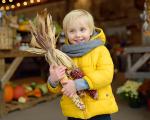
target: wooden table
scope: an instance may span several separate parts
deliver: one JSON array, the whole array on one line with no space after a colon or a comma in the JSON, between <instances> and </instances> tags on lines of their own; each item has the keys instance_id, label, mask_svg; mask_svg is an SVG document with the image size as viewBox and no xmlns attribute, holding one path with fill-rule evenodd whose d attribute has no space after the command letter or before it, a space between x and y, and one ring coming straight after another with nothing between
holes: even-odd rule
<instances>
[{"instance_id":1,"label":"wooden table","mask_svg":"<svg viewBox=\"0 0 150 120\"><path fill-rule=\"evenodd\" d=\"M0 116L3 116L5 113L5 104L3 100L3 91L2 91L4 86L10 79L18 67L25 57L40 57L44 55L39 55L30 53L25 51L15 50L11 50L13 51L0 51L0 86L1 90L0 93ZM8 58L14 58L14 59L7 70L6 71L6 66L5 59Z\"/></svg>"},{"instance_id":2,"label":"wooden table","mask_svg":"<svg viewBox=\"0 0 150 120\"><path fill-rule=\"evenodd\" d=\"M129 47L125 48L125 52L127 56L127 70L125 74L126 78L134 78L145 79L150 78L150 71L148 71L142 72L138 71L142 66L146 64L149 59L150 61L150 46L141 46L137 47ZM133 55L138 54L141 56L133 61L135 61L133 64L132 60L133 62L132 55L135 54ZM147 67L149 66L148 64L147 66ZM150 64L150 63L148 63L149 64Z\"/></svg>"},{"instance_id":3,"label":"wooden table","mask_svg":"<svg viewBox=\"0 0 150 120\"><path fill-rule=\"evenodd\" d=\"M37 57L42 56L44 55L39 55L30 53L25 51L15 50L11 50L13 51L0 51L0 76L1 88L2 86L2 89L5 84L6 83L8 82L18 67L25 57ZM7 70L6 69L5 59L7 58L14 58L13 62L11 64Z\"/></svg>"}]
</instances>

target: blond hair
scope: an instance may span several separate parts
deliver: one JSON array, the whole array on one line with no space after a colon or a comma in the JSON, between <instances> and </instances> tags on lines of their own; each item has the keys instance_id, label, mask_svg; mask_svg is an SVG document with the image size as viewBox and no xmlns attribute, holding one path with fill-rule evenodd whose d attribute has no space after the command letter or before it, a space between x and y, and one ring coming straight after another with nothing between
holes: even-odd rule
<instances>
[{"instance_id":1,"label":"blond hair","mask_svg":"<svg viewBox=\"0 0 150 120\"><path fill-rule=\"evenodd\" d=\"M73 23L76 19L80 17L84 17L87 21L87 23L92 33L93 33L94 27L94 21L92 15L88 12L84 10L80 9L76 10L73 10L67 14L64 18L63 23L63 30L66 35L68 35L66 33L68 25L73 24Z\"/></svg>"}]
</instances>

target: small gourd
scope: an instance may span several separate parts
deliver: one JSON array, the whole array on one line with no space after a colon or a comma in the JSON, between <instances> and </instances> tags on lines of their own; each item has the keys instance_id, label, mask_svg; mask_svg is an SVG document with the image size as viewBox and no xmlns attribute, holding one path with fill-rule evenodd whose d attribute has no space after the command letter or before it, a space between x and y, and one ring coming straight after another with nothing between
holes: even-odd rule
<instances>
[{"instance_id":1,"label":"small gourd","mask_svg":"<svg viewBox=\"0 0 150 120\"><path fill-rule=\"evenodd\" d=\"M35 88L34 91L34 96L37 97L41 97L42 95L42 93L40 89L39 88Z\"/></svg>"}]
</instances>

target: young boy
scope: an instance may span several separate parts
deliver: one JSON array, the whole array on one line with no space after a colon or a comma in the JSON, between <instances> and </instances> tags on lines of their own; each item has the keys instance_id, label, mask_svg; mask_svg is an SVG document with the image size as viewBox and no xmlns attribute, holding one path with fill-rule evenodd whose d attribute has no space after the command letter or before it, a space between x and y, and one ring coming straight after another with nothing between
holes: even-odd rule
<instances>
[{"instance_id":1,"label":"young boy","mask_svg":"<svg viewBox=\"0 0 150 120\"><path fill-rule=\"evenodd\" d=\"M110 114L119 111L112 92L111 83L113 78L114 68L112 60L109 52L104 45L105 41L105 36L102 29L96 28L94 26L93 18L90 13L84 10L73 10L64 17L63 24L63 30L65 34L66 39L65 40L66 44L62 46L62 51L72 58L75 64L81 69L84 74L83 78L79 79L71 80L64 81L63 88L60 87L59 82L64 76L66 67L62 66L50 66L50 75L48 81L48 86L50 91L56 93L61 91L63 94L61 101L61 106L63 114L68 117L68 120L81 120L85 119L92 120L111 120ZM71 100L70 97L72 97L76 92L82 90L96 90L98 93L98 99L96 100L92 98L87 94L82 98L83 101L86 107L87 108L83 111L77 108Z\"/></svg>"}]
</instances>

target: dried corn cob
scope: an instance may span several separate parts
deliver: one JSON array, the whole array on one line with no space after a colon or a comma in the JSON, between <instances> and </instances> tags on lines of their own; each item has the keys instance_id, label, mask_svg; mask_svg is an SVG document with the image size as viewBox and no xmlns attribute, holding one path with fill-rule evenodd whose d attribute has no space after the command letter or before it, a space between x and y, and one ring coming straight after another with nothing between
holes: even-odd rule
<instances>
[{"instance_id":1,"label":"dried corn cob","mask_svg":"<svg viewBox=\"0 0 150 120\"><path fill-rule=\"evenodd\" d=\"M81 97L82 96L86 93L83 92L85 92L92 98L96 100L98 99L98 94L97 90L85 90L83 91L78 91L78 93ZM78 68L75 69L70 72L70 76L74 79L79 79L83 77L84 75L84 73Z\"/></svg>"},{"instance_id":2,"label":"dried corn cob","mask_svg":"<svg viewBox=\"0 0 150 120\"><path fill-rule=\"evenodd\" d=\"M37 49L41 49L39 48L43 49L41 51L41 54L44 54L46 59L49 64L59 65L63 65L67 67L67 69L71 70L76 68L76 67L71 58L62 52L60 50L56 49L56 43L55 32L55 28L53 24L51 15L47 13L47 10L44 10L40 13L38 13L35 19L35 24L32 24L34 23L30 21L31 27L31 32L33 36L34 40L35 39L33 43L32 41L32 45L35 47L39 47L33 49L31 48L27 50L27 51L36 53L36 49L38 55L40 52L40 50ZM85 108L85 106L80 97L77 94L72 97L74 98L71 98L74 103L79 109L84 110ZM35 41L36 39L36 43ZM65 77L64 79L66 79ZM34 44L35 43L37 44Z\"/></svg>"}]
</instances>

